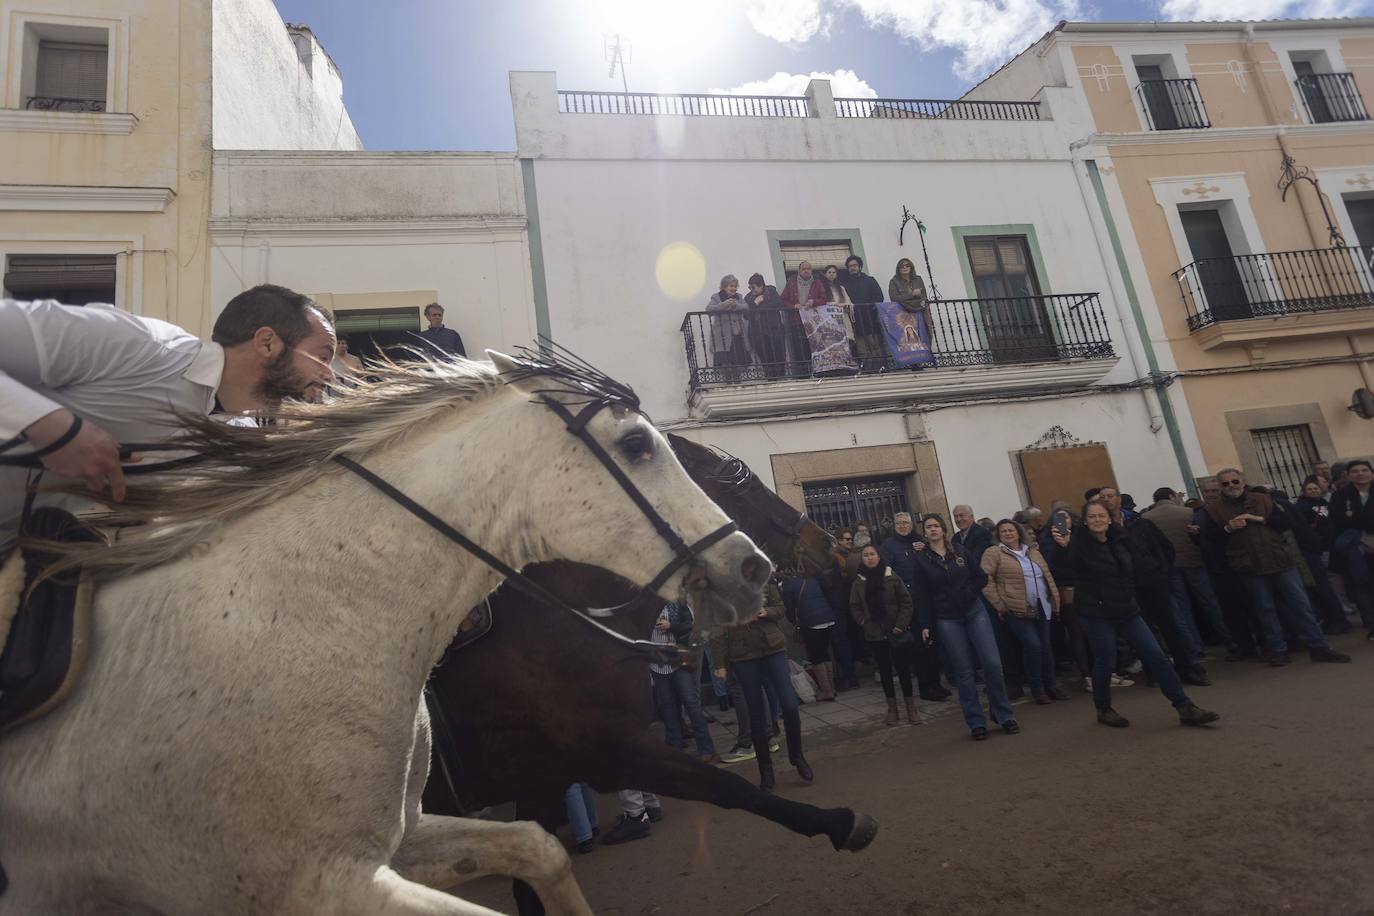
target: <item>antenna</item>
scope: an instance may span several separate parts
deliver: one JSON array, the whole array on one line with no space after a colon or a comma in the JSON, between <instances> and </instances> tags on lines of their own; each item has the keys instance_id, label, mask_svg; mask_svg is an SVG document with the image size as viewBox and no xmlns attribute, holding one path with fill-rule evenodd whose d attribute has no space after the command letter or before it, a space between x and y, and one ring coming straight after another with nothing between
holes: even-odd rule
<instances>
[{"instance_id":1,"label":"antenna","mask_svg":"<svg viewBox=\"0 0 1374 916\"><path fill-rule=\"evenodd\" d=\"M618 34L603 35L603 52L605 57L609 62L608 77L613 79L618 69L622 78L622 83L625 92L629 93L626 70L626 64L632 60L632 47L630 42Z\"/></svg>"}]
</instances>

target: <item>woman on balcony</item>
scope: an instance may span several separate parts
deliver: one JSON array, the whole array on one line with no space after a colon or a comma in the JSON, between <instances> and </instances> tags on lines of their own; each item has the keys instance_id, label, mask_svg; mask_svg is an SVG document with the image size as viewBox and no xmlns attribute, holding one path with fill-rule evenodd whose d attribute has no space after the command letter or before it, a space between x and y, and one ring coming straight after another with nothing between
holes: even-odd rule
<instances>
[{"instance_id":1,"label":"woman on balcony","mask_svg":"<svg viewBox=\"0 0 1374 916\"><path fill-rule=\"evenodd\" d=\"M748 340L756 361L763 367L765 375L770 379L782 377L786 367L786 354L783 315L785 304L774 286L766 284L761 273L754 273L748 280L749 291L745 297L745 303L750 312L748 319Z\"/></svg>"},{"instance_id":2,"label":"woman on balcony","mask_svg":"<svg viewBox=\"0 0 1374 916\"><path fill-rule=\"evenodd\" d=\"M741 314L747 309L744 300L738 293L738 279L733 275L726 275L721 280L718 292L711 296L706 307L707 316L711 346L714 356L713 364L718 381L731 383L739 381L740 375L739 367L747 367L750 363L749 351L745 341L746 323Z\"/></svg>"}]
</instances>

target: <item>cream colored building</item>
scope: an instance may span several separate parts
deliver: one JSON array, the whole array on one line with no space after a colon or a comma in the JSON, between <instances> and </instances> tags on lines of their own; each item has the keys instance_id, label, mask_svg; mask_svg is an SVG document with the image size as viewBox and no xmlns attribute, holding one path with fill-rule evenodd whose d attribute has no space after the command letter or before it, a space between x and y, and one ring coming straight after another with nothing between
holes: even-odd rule
<instances>
[{"instance_id":1,"label":"cream colored building","mask_svg":"<svg viewBox=\"0 0 1374 916\"><path fill-rule=\"evenodd\" d=\"M23 298L52 296L71 302L110 301L132 312L170 320L200 334L208 333L213 312L208 306L210 245L208 240L213 148L356 149L361 145L343 107L339 73L308 29L283 24L270 0L45 0L41 5L3 0L0 4L0 252L5 294Z\"/></svg>"},{"instance_id":2,"label":"cream colored building","mask_svg":"<svg viewBox=\"0 0 1374 916\"><path fill-rule=\"evenodd\" d=\"M1374 454L1374 424L1347 409L1357 388L1374 388L1374 280L1369 267L1374 231L1374 19L1234 23L1064 23L971 92L968 97L1023 98L1040 86L1069 88L1081 102L1087 129L1074 154L1104 206L1104 230L1124 270L1153 366L1165 397L1192 416L1192 429L1182 430L1194 478L1235 463L1255 478L1294 489L1315 461Z\"/></svg>"}]
</instances>

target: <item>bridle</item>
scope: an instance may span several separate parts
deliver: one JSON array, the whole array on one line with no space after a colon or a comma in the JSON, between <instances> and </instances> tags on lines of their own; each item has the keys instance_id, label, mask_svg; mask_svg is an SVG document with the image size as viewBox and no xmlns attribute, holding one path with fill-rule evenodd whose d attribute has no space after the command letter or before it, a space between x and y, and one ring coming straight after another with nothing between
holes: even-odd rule
<instances>
[{"instance_id":1,"label":"bridle","mask_svg":"<svg viewBox=\"0 0 1374 916\"><path fill-rule=\"evenodd\" d=\"M652 505L587 429L588 424L602 410L617 402L606 396L592 400L575 414L549 394L541 394L538 400L563 420L567 431L583 442L646 518L675 554L642 590L655 593L682 567L695 559L712 546L738 530L737 524L731 520L689 545ZM358 462L345 456L335 456L333 460L364 480L420 520L503 576L511 587L527 596L570 612L596 626L613 632L573 609L538 584L499 559L384 479ZM658 650L663 646L647 641L631 641Z\"/></svg>"}]
</instances>

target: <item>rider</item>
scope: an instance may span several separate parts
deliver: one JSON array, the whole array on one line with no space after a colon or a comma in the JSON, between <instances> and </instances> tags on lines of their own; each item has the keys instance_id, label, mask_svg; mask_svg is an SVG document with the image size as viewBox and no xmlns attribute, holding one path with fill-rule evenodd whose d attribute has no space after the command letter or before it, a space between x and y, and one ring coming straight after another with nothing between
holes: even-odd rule
<instances>
[{"instance_id":1,"label":"rider","mask_svg":"<svg viewBox=\"0 0 1374 916\"><path fill-rule=\"evenodd\" d=\"M179 426L177 415L244 414L271 408L287 398L315 399L335 379L330 365L336 345L331 319L308 297L277 285L259 285L230 299L216 321L208 343L169 323L102 306L70 307L50 300L31 302L0 300L0 458L48 448L70 435L78 416L83 422L69 441L39 458L48 472L84 482L95 493L107 493L116 501L123 500L125 488L118 443L155 441L175 434ZM29 472L22 468L0 467L0 560L16 541Z\"/></svg>"}]
</instances>

